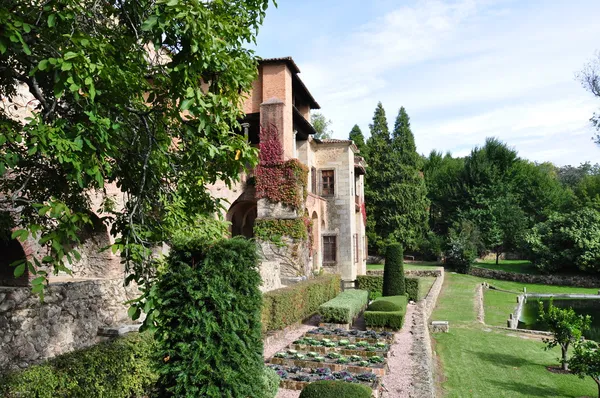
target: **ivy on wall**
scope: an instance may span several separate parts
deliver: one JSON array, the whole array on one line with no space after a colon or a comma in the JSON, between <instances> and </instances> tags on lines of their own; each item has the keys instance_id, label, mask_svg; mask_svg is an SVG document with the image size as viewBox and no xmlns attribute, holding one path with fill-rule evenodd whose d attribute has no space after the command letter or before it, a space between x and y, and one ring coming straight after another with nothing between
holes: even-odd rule
<instances>
[{"instance_id":1,"label":"ivy on wall","mask_svg":"<svg viewBox=\"0 0 600 398\"><path fill-rule=\"evenodd\" d=\"M257 219L255 223L254 230L255 237L263 241L280 242L283 236L287 236L293 239L300 240L304 240L308 238L307 228L305 227L305 218L299 218L295 219Z\"/></svg>"},{"instance_id":2,"label":"ivy on wall","mask_svg":"<svg viewBox=\"0 0 600 398\"><path fill-rule=\"evenodd\" d=\"M283 149L278 134L277 129L273 126L261 128L260 137L260 153L259 151L260 163L255 169L256 185L256 197L259 199L266 199L274 203L279 202L296 210L302 209L307 195L308 173L308 168L297 159L293 159L286 161L283 160Z\"/></svg>"}]
</instances>

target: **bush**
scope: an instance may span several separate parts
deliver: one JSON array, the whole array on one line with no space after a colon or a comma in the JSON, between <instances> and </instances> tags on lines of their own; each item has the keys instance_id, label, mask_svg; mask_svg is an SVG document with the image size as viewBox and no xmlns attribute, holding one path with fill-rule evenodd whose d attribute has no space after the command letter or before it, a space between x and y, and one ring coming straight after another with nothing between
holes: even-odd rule
<instances>
[{"instance_id":1,"label":"bush","mask_svg":"<svg viewBox=\"0 0 600 398\"><path fill-rule=\"evenodd\" d=\"M279 386L281 379L275 370L265 366L264 369L263 378L264 390L261 398L275 398L278 392Z\"/></svg>"},{"instance_id":2,"label":"bush","mask_svg":"<svg viewBox=\"0 0 600 398\"><path fill-rule=\"evenodd\" d=\"M406 295L407 296L409 300L418 301L419 299L419 291L421 279L417 277L406 277L405 279Z\"/></svg>"},{"instance_id":3,"label":"bush","mask_svg":"<svg viewBox=\"0 0 600 398\"><path fill-rule=\"evenodd\" d=\"M374 300L382 296L383 284L383 276L379 275L362 275L357 277L357 288L363 290L369 291L369 300ZM406 294L409 300L418 301L419 295L420 278L416 277L405 277L405 284Z\"/></svg>"},{"instance_id":4,"label":"bush","mask_svg":"<svg viewBox=\"0 0 600 398\"><path fill-rule=\"evenodd\" d=\"M217 241L205 251L199 243L197 251L191 243L183 250L176 246L172 248L166 268L154 287L153 293L157 312L154 317L156 330L154 335L157 342L157 353L161 360L159 387L162 396L224 397L260 397L264 390L263 379L264 367L262 355L263 347L260 324L262 297L259 288L261 280L258 270L258 258L255 243L241 238Z\"/></svg>"},{"instance_id":5,"label":"bush","mask_svg":"<svg viewBox=\"0 0 600 398\"><path fill-rule=\"evenodd\" d=\"M372 390L368 387L364 385L342 381L334 381L324 380L311 383L301 391L300 398L371 398Z\"/></svg>"},{"instance_id":6,"label":"bush","mask_svg":"<svg viewBox=\"0 0 600 398\"><path fill-rule=\"evenodd\" d=\"M470 273L473 263L477 256L479 246L481 241L479 232L475 224L467 220L462 220L449 230L449 236L448 249L446 252L446 265L460 273L466 274Z\"/></svg>"},{"instance_id":7,"label":"bush","mask_svg":"<svg viewBox=\"0 0 600 398\"><path fill-rule=\"evenodd\" d=\"M152 357L154 346L152 339L147 334L131 334L125 337L59 356L43 364L31 366L25 370L9 374L0 380L0 397L42 398L61 397L84 398L96 397L117 398L147 397L154 387L158 376L153 368Z\"/></svg>"},{"instance_id":8,"label":"bush","mask_svg":"<svg viewBox=\"0 0 600 398\"><path fill-rule=\"evenodd\" d=\"M388 245L386 250L383 281L383 296L390 296L405 295L405 285L403 263L403 251L401 245L398 243L393 243Z\"/></svg>"},{"instance_id":9,"label":"bush","mask_svg":"<svg viewBox=\"0 0 600 398\"><path fill-rule=\"evenodd\" d=\"M374 301L368 306L367 311L380 311L387 312L400 311L401 307L396 302L389 300L384 299L391 297L396 297L394 296L386 296L388 297L383 297Z\"/></svg>"},{"instance_id":10,"label":"bush","mask_svg":"<svg viewBox=\"0 0 600 398\"><path fill-rule=\"evenodd\" d=\"M365 323L367 327L386 327L394 329L399 329L402 327L406 310L407 298L406 296L389 296L385 297L382 297L373 302L367 311L364 312ZM372 311L371 308L377 308L379 305L375 303L382 301L393 304L401 309L394 311ZM391 304L385 304L381 306L390 305Z\"/></svg>"},{"instance_id":11,"label":"bush","mask_svg":"<svg viewBox=\"0 0 600 398\"><path fill-rule=\"evenodd\" d=\"M341 293L335 298L321 305L319 309L323 322L340 323L351 323L353 320L368 303L368 292L363 290L348 290Z\"/></svg>"},{"instance_id":12,"label":"bush","mask_svg":"<svg viewBox=\"0 0 600 398\"><path fill-rule=\"evenodd\" d=\"M298 283L288 287L268 292L263 295L263 304L261 317L263 334L271 330L278 330L286 327L304 319L318 311L320 305L336 297L340 291L340 276L336 275L326 274L310 280Z\"/></svg>"}]
</instances>

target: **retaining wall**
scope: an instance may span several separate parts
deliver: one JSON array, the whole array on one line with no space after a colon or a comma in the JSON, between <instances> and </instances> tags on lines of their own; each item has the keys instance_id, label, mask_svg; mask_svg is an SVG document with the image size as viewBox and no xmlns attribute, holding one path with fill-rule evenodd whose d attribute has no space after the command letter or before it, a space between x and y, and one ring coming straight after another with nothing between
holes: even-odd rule
<instances>
[{"instance_id":1,"label":"retaining wall","mask_svg":"<svg viewBox=\"0 0 600 398\"><path fill-rule=\"evenodd\" d=\"M581 275L575 276L551 275L534 275L522 274L476 267L472 267L470 275L490 279L504 280L532 284L539 284L565 286L570 286L588 288L600 288L600 279L594 277Z\"/></svg>"}]
</instances>

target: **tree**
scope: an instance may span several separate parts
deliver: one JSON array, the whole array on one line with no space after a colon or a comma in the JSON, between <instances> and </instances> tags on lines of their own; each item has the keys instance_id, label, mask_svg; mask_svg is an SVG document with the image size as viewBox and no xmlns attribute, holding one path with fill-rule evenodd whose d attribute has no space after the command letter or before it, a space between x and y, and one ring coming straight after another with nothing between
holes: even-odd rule
<instances>
[{"instance_id":1,"label":"tree","mask_svg":"<svg viewBox=\"0 0 600 398\"><path fill-rule=\"evenodd\" d=\"M449 229L448 236L448 248L446 252L446 264L460 273L468 274L482 244L480 233L475 224L468 220L462 219Z\"/></svg>"},{"instance_id":2,"label":"tree","mask_svg":"<svg viewBox=\"0 0 600 398\"><path fill-rule=\"evenodd\" d=\"M390 243L386 248L384 268L382 296L392 296L405 295L406 291L404 270L403 263L403 251L402 246L398 243Z\"/></svg>"},{"instance_id":3,"label":"tree","mask_svg":"<svg viewBox=\"0 0 600 398\"><path fill-rule=\"evenodd\" d=\"M257 154L242 136L233 132L240 124L242 94L250 90L257 73L257 61L245 44L254 41L268 5L269 0L248 0L240 2L129 1L58 0L53 2L27 1L4 2L0 9L0 95L13 99L22 86L35 98L36 111L24 125L4 109L0 110L0 209L5 229L20 226L13 236L22 239L32 236L47 250L44 257L26 266L35 275L34 290L40 292L47 274L40 266L52 264L54 272L69 271L68 264L79 256L72 248L78 233L90 220L90 212L99 210L91 204L94 194L102 200L106 223L113 221L112 233L119 237L114 248L122 254L129 276L127 281L146 282L154 275L151 248L168 239L174 226L194 225L200 216L213 213L220 203L211 197L205 186L219 179L229 184L237 179L241 168L256 164ZM105 188L105 183L116 183L127 200L123 209L116 208ZM15 275L24 272L25 263L15 268Z\"/></svg>"},{"instance_id":4,"label":"tree","mask_svg":"<svg viewBox=\"0 0 600 398\"><path fill-rule=\"evenodd\" d=\"M574 345L574 352L568 363L571 372L583 379L585 376L589 376L596 382L598 389L598 398L600 398L600 352L598 344L594 341L589 340L584 342L579 342Z\"/></svg>"},{"instance_id":5,"label":"tree","mask_svg":"<svg viewBox=\"0 0 600 398\"><path fill-rule=\"evenodd\" d=\"M588 63L580 73L578 77L584 88L600 99L600 51L596 53L596 57ZM593 125L599 132L594 137L595 143L600 144L600 113L595 113L590 120Z\"/></svg>"},{"instance_id":6,"label":"tree","mask_svg":"<svg viewBox=\"0 0 600 398\"><path fill-rule=\"evenodd\" d=\"M545 349L550 349L560 345L562 356L560 361L563 370L568 370L568 362L567 355L569 346L581 339L582 333L589 329L591 324L591 319L589 315L584 316L576 314L572 308L564 309L559 308L553 305L551 298L547 312L544 308L543 302L540 301L539 320L547 324L549 331L553 333L553 338L543 340L546 345Z\"/></svg>"},{"instance_id":7,"label":"tree","mask_svg":"<svg viewBox=\"0 0 600 398\"><path fill-rule=\"evenodd\" d=\"M361 156L366 157L366 149L365 138L359 126L355 124L349 134L349 139L353 141L359 150L361 154Z\"/></svg>"},{"instance_id":8,"label":"tree","mask_svg":"<svg viewBox=\"0 0 600 398\"><path fill-rule=\"evenodd\" d=\"M331 125L332 121L327 119L323 114L319 112L311 113L311 122L313 126L317 133L315 134L314 138L321 139L327 139L331 138L331 132L328 127Z\"/></svg>"}]
</instances>

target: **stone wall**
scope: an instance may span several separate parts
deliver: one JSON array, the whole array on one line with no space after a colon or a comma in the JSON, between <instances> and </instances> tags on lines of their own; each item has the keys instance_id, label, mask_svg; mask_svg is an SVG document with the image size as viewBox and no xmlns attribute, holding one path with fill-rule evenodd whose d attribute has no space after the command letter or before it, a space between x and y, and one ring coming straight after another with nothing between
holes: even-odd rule
<instances>
[{"instance_id":1,"label":"stone wall","mask_svg":"<svg viewBox=\"0 0 600 398\"><path fill-rule=\"evenodd\" d=\"M438 268L434 268L430 270L405 270L404 272L405 276L412 277L438 277L443 276L444 270L441 266ZM383 276L384 272L383 270L369 270L365 273L368 275L379 276Z\"/></svg>"},{"instance_id":2,"label":"stone wall","mask_svg":"<svg viewBox=\"0 0 600 398\"><path fill-rule=\"evenodd\" d=\"M570 286L588 288L596 288L600 287L600 279L594 277L582 275L574 276L552 275L532 275L515 273L476 267L472 267L470 274L471 275L483 278L511 281L532 284L539 284L565 286Z\"/></svg>"},{"instance_id":3,"label":"stone wall","mask_svg":"<svg viewBox=\"0 0 600 398\"><path fill-rule=\"evenodd\" d=\"M64 353L92 345L99 341L97 335L99 327L112 327L131 322L127 314L128 307L124 303L140 294L137 289L124 289L122 277L117 279L96 279L51 283L47 288L43 304L37 295L32 294L29 287L0 287L0 373L21 368Z\"/></svg>"}]
</instances>

